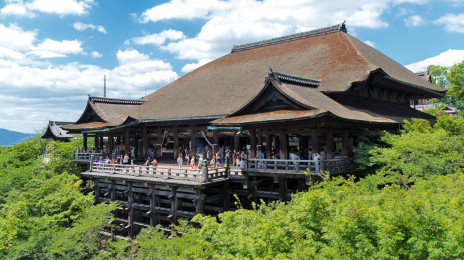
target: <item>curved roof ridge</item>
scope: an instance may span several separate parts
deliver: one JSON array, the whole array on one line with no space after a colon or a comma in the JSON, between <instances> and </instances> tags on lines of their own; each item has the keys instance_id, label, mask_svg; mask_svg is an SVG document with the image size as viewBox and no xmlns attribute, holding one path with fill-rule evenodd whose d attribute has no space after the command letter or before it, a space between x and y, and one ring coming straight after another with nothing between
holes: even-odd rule
<instances>
[{"instance_id":1,"label":"curved roof ridge","mask_svg":"<svg viewBox=\"0 0 464 260\"><path fill-rule=\"evenodd\" d=\"M93 103L97 102L100 103L122 104L142 104L146 101L145 100L133 99L127 99L111 98L103 97L89 96L89 101Z\"/></svg>"},{"instance_id":2,"label":"curved roof ridge","mask_svg":"<svg viewBox=\"0 0 464 260\"><path fill-rule=\"evenodd\" d=\"M352 36L347 34L348 41L363 59L377 69L372 70L371 73L379 69L392 78L402 82L406 82L410 85L414 85L418 87L429 91L431 90L440 94L446 92L446 90L440 87L433 84L422 78L415 73L406 68L396 61L372 47Z\"/></svg>"},{"instance_id":3,"label":"curved roof ridge","mask_svg":"<svg viewBox=\"0 0 464 260\"><path fill-rule=\"evenodd\" d=\"M330 33L337 32L341 31L347 33L345 22L343 23L331 26L313 30L308 31L289 35L285 36L278 37L267 40L259 41L251 43L239 45L234 45L230 53L266 46L297 40Z\"/></svg>"}]
</instances>

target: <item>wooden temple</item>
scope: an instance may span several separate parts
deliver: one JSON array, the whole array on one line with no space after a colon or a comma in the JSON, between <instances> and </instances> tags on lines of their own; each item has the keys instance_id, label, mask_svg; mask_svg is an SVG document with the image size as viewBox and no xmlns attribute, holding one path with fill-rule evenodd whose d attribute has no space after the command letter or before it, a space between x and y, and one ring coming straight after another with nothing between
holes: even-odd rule
<instances>
[{"instance_id":1,"label":"wooden temple","mask_svg":"<svg viewBox=\"0 0 464 260\"><path fill-rule=\"evenodd\" d=\"M115 167L96 164L82 175L94 181L94 192L98 201L118 200L122 205L116 217L131 234L142 226L176 221L178 217L190 217L197 213L213 214L233 208L234 193L244 204L264 200L288 200L293 192L304 190L310 179L323 172L338 174L351 172L354 166L350 155L363 145L364 140L380 130L397 131L405 119L422 118L433 121L434 117L410 107L410 100L442 97L445 90L421 78L388 57L347 33L345 23L334 26L244 45L234 46L231 52L185 75L154 93L139 100L114 99L89 96L85 110L79 120L62 128L75 133L83 133L85 145L89 136L95 137L95 147L102 150L132 152L143 161L153 147L157 158L174 164L181 147L188 147L193 150L206 148L215 151L221 147L228 147L232 150L248 150L249 156L245 169L225 165L221 168L183 169L164 167L125 166ZM309 151L325 153L323 160L289 160L290 151ZM265 159L255 159L259 150L265 153Z\"/></svg>"}]
</instances>

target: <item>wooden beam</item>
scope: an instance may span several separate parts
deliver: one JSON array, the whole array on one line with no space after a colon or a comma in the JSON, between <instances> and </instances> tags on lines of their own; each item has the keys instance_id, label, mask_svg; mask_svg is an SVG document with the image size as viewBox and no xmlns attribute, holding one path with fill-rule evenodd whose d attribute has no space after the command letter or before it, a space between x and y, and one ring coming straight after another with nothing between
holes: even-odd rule
<instances>
[{"instance_id":1,"label":"wooden beam","mask_svg":"<svg viewBox=\"0 0 464 260\"><path fill-rule=\"evenodd\" d=\"M288 157L288 137L284 129L279 132L280 146L280 153L281 159L287 159Z\"/></svg>"},{"instance_id":2,"label":"wooden beam","mask_svg":"<svg viewBox=\"0 0 464 260\"><path fill-rule=\"evenodd\" d=\"M179 139L178 130L175 126L173 129L174 146L173 159L177 159L179 155Z\"/></svg>"},{"instance_id":3,"label":"wooden beam","mask_svg":"<svg viewBox=\"0 0 464 260\"><path fill-rule=\"evenodd\" d=\"M195 200L195 213L204 213L204 207L205 197L202 189L196 189L196 196L194 202Z\"/></svg>"},{"instance_id":4,"label":"wooden beam","mask_svg":"<svg viewBox=\"0 0 464 260\"><path fill-rule=\"evenodd\" d=\"M124 153L127 154L131 151L129 149L130 145L129 138L130 140L129 133L129 128L126 128L125 130L124 143L125 146Z\"/></svg>"},{"instance_id":5,"label":"wooden beam","mask_svg":"<svg viewBox=\"0 0 464 260\"><path fill-rule=\"evenodd\" d=\"M256 131L254 130L250 130L250 154L251 158L255 158L256 154L256 148L257 150L256 143Z\"/></svg>"},{"instance_id":6,"label":"wooden beam","mask_svg":"<svg viewBox=\"0 0 464 260\"><path fill-rule=\"evenodd\" d=\"M177 188L176 186L172 186L171 189L170 199L171 205L171 220L172 224L177 224L177 215L178 201L177 192Z\"/></svg>"},{"instance_id":7,"label":"wooden beam","mask_svg":"<svg viewBox=\"0 0 464 260\"><path fill-rule=\"evenodd\" d=\"M279 177L279 200L283 202L287 200L287 179L282 177Z\"/></svg>"},{"instance_id":8,"label":"wooden beam","mask_svg":"<svg viewBox=\"0 0 464 260\"><path fill-rule=\"evenodd\" d=\"M266 159L270 159L271 157L271 151L272 147L271 140L271 136L268 132L265 134L266 146Z\"/></svg>"},{"instance_id":9,"label":"wooden beam","mask_svg":"<svg viewBox=\"0 0 464 260\"><path fill-rule=\"evenodd\" d=\"M327 159L332 159L333 157L334 148L333 145L333 132L332 128L328 128L327 130L326 137L327 155Z\"/></svg>"},{"instance_id":10,"label":"wooden beam","mask_svg":"<svg viewBox=\"0 0 464 260\"><path fill-rule=\"evenodd\" d=\"M313 154L318 153L320 152L319 141L319 134L317 130L312 130L311 140L312 146L312 150Z\"/></svg>"},{"instance_id":11,"label":"wooden beam","mask_svg":"<svg viewBox=\"0 0 464 260\"><path fill-rule=\"evenodd\" d=\"M143 127L142 130L142 152L144 159L148 157L148 140L147 131L146 127Z\"/></svg>"},{"instance_id":12,"label":"wooden beam","mask_svg":"<svg viewBox=\"0 0 464 260\"><path fill-rule=\"evenodd\" d=\"M226 182L224 185L224 197L225 195L224 202L224 209L222 210L226 211L230 210L230 186L229 182Z\"/></svg>"},{"instance_id":13,"label":"wooden beam","mask_svg":"<svg viewBox=\"0 0 464 260\"><path fill-rule=\"evenodd\" d=\"M134 206L133 208L134 200L134 195L132 187L133 186L132 182L129 182L128 185L128 190L127 194L128 200L128 208L129 212L128 217L129 235L132 236L134 235L134 229L133 231L134 221Z\"/></svg>"}]
</instances>

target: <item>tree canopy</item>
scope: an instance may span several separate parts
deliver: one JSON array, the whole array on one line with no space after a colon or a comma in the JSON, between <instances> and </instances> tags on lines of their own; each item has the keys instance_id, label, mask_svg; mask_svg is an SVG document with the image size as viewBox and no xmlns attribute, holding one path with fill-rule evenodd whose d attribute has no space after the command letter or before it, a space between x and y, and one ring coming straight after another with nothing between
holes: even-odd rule
<instances>
[{"instance_id":1,"label":"tree canopy","mask_svg":"<svg viewBox=\"0 0 464 260\"><path fill-rule=\"evenodd\" d=\"M456 108L463 111L464 105L464 60L459 63L449 67L436 65L431 65L427 67L433 83L444 88L448 89L447 93L445 98L440 101L451 104Z\"/></svg>"}]
</instances>

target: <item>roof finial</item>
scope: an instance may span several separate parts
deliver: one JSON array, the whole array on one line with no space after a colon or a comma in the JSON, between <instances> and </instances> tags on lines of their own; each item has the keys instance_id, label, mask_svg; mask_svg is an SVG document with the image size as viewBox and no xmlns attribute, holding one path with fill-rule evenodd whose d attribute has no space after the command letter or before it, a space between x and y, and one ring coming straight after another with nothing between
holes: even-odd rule
<instances>
[{"instance_id":1,"label":"roof finial","mask_svg":"<svg viewBox=\"0 0 464 260\"><path fill-rule=\"evenodd\" d=\"M266 78L271 78L275 80L279 83L280 83L280 79L279 78L273 70L271 66L269 67L270 71L268 74L268 77Z\"/></svg>"},{"instance_id":2,"label":"roof finial","mask_svg":"<svg viewBox=\"0 0 464 260\"><path fill-rule=\"evenodd\" d=\"M104 74L104 95L102 96L106 97L106 74Z\"/></svg>"}]
</instances>

